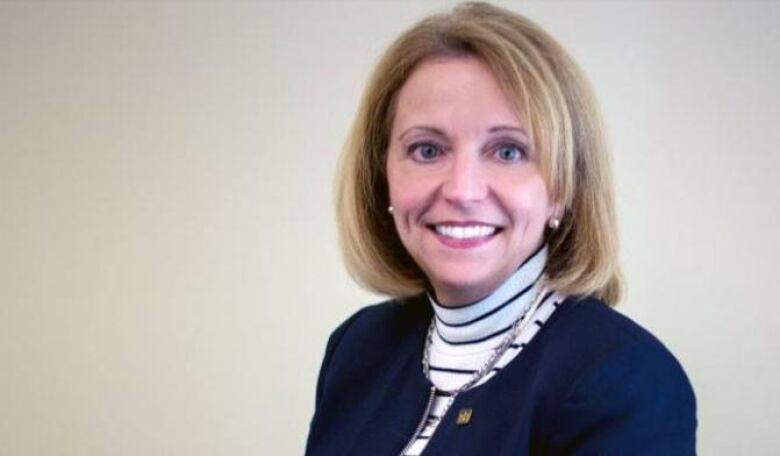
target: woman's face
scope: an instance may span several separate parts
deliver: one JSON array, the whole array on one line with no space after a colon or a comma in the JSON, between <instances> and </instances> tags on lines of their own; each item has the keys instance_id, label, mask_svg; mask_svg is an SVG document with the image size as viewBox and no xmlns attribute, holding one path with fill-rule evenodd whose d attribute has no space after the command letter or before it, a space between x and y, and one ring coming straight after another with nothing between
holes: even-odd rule
<instances>
[{"instance_id":1,"label":"woman's face","mask_svg":"<svg viewBox=\"0 0 780 456\"><path fill-rule=\"evenodd\" d=\"M558 207L551 199L540 171L537 154L533 151L525 122L518 118L488 66L476 57L426 59L415 69L398 94L387 157L387 175L394 221L402 243L429 279L440 302L445 305L456 306L482 298L497 288L540 246L547 220L557 213Z\"/></svg>"}]
</instances>

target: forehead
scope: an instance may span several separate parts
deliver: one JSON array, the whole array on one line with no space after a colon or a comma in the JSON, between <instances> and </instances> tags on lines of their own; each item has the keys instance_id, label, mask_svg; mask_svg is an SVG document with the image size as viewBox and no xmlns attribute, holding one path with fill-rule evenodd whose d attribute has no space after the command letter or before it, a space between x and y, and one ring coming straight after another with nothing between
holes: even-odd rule
<instances>
[{"instance_id":1,"label":"forehead","mask_svg":"<svg viewBox=\"0 0 780 456\"><path fill-rule=\"evenodd\" d=\"M497 79L488 65L477 57L441 57L428 59L418 64L402 87L398 94L393 123L393 130L410 127L418 123L438 123L455 128L468 127L479 130L501 125L523 128L524 124L518 116L516 107L506 95Z\"/></svg>"}]
</instances>

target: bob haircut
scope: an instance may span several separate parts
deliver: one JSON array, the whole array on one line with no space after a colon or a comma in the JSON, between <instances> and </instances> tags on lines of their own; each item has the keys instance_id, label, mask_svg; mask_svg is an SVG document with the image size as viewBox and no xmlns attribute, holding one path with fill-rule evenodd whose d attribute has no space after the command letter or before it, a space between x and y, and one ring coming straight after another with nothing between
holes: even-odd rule
<instances>
[{"instance_id":1,"label":"bob haircut","mask_svg":"<svg viewBox=\"0 0 780 456\"><path fill-rule=\"evenodd\" d=\"M476 2L458 5L450 12L427 17L402 34L385 52L371 76L341 157L336 184L336 204L341 248L347 269L357 282L370 290L400 298L426 291L430 286L426 277L402 245L393 222L387 211L389 201L386 174L386 157L397 94L416 66L425 59L448 57L477 57L488 64L521 119L527 119L532 143L538 154L541 171L551 195L563 208L560 227L545 234L549 252L545 273L547 285L571 295L594 295L612 306L620 299L622 282L618 259L618 238L610 164L599 110L590 85L578 66L558 42L533 22L521 15L486 3Z\"/></svg>"}]
</instances>

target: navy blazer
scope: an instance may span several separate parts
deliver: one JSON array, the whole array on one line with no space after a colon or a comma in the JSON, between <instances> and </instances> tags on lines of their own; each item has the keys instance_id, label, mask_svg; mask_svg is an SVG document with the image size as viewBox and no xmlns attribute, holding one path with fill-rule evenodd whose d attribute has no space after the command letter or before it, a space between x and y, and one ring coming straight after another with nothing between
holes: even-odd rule
<instances>
[{"instance_id":1,"label":"navy blazer","mask_svg":"<svg viewBox=\"0 0 780 456\"><path fill-rule=\"evenodd\" d=\"M654 336L624 316L594 298L564 300L524 350L489 381L458 396L424 450L424 455L695 455L696 401L690 382L677 360ZM315 413L311 423L306 452L308 456L343 455L398 455L412 436L426 406L431 385L422 373L421 360L426 331L433 315L429 304L422 296L403 303L392 301L363 308L338 327L329 339L317 386ZM472 416L467 425L457 425L458 410L472 408Z\"/></svg>"}]
</instances>

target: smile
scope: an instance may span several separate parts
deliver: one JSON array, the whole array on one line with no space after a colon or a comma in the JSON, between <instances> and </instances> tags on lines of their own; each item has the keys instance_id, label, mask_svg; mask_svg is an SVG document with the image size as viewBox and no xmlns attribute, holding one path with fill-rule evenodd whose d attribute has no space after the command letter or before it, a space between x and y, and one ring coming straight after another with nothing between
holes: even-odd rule
<instances>
[{"instance_id":1,"label":"smile","mask_svg":"<svg viewBox=\"0 0 780 456\"><path fill-rule=\"evenodd\" d=\"M432 226L435 232L441 236L443 236L460 240L483 238L494 235L498 231L498 227L491 225L480 224L466 225L437 224Z\"/></svg>"}]
</instances>

